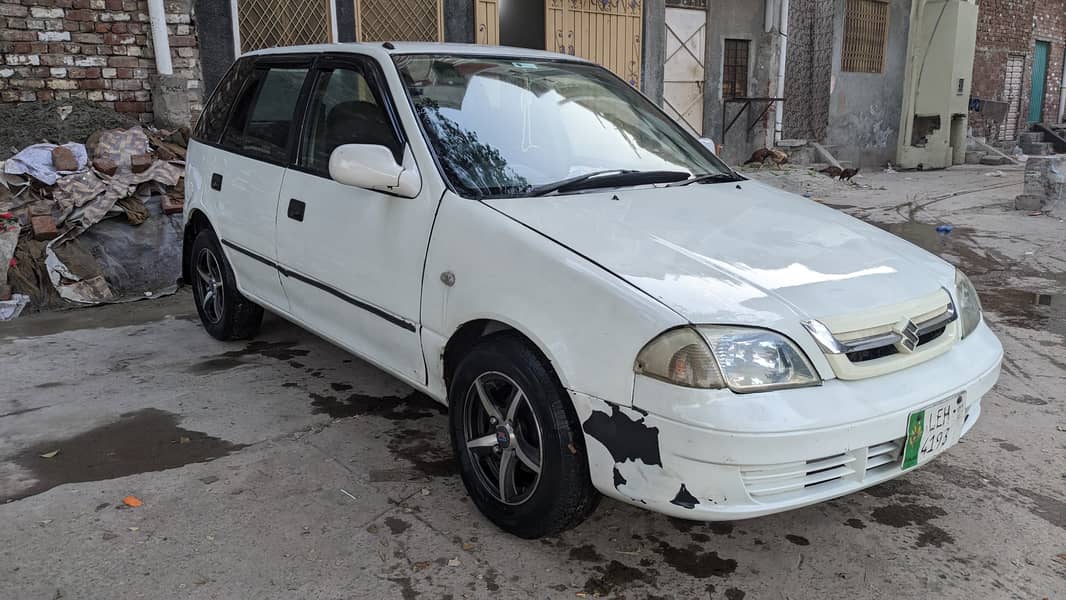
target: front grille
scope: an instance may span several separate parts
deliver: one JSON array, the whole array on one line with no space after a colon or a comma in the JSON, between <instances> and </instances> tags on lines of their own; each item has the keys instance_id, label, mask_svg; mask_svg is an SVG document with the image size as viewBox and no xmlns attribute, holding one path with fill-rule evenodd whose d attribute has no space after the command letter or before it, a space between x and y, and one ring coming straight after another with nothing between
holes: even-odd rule
<instances>
[{"instance_id":1,"label":"front grille","mask_svg":"<svg viewBox=\"0 0 1066 600\"><path fill-rule=\"evenodd\" d=\"M898 350L894 344L888 344L879 347L846 353L847 358L853 363L857 363L869 361L897 354ZM924 345L940 337L946 331L946 326L942 326L919 336L916 348L920 348Z\"/></svg>"},{"instance_id":2,"label":"front grille","mask_svg":"<svg viewBox=\"0 0 1066 600\"><path fill-rule=\"evenodd\" d=\"M871 307L858 312L808 320L801 322L818 344L837 378L843 380L856 380L883 375L904 369L932 359L946 352L958 338L959 329L956 308L948 291L943 288L927 296L896 304Z\"/></svg>"},{"instance_id":3,"label":"front grille","mask_svg":"<svg viewBox=\"0 0 1066 600\"><path fill-rule=\"evenodd\" d=\"M861 482L866 476L883 472L898 467L902 451L904 438L894 440L847 452L815 459L770 465L749 466L741 467L741 478L748 493L756 502L768 502L799 498L805 495L820 493L823 489L844 481Z\"/></svg>"}]
</instances>

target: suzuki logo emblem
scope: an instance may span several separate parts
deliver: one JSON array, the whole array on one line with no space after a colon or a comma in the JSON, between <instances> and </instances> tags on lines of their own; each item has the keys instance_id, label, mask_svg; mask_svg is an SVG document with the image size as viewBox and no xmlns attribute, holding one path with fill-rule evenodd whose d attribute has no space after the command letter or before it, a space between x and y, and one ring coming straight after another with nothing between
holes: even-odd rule
<instances>
[{"instance_id":1,"label":"suzuki logo emblem","mask_svg":"<svg viewBox=\"0 0 1066 600\"><path fill-rule=\"evenodd\" d=\"M907 353L911 353L915 351L919 342L919 331L917 326L911 320L905 320L896 326L895 330L901 337L899 344L900 350Z\"/></svg>"}]
</instances>

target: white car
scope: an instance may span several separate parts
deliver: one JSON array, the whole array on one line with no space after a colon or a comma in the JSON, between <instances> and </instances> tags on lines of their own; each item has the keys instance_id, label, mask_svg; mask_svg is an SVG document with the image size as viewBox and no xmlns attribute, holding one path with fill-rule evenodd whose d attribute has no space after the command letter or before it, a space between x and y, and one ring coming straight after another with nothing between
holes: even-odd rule
<instances>
[{"instance_id":1,"label":"white car","mask_svg":"<svg viewBox=\"0 0 1066 600\"><path fill-rule=\"evenodd\" d=\"M982 397L998 379L1003 348L984 322L975 288L954 266L898 238L827 207L740 177L647 99L605 69L570 56L494 47L387 43L323 45L252 52L239 59L215 91L195 129L188 155L185 272L206 330L223 341L251 337L267 308L358 355L449 407L451 437L466 489L484 514L503 529L525 538L547 535L577 524L594 509L601 494L679 518L726 521L774 513L833 498L897 477L953 446L978 420Z\"/></svg>"}]
</instances>

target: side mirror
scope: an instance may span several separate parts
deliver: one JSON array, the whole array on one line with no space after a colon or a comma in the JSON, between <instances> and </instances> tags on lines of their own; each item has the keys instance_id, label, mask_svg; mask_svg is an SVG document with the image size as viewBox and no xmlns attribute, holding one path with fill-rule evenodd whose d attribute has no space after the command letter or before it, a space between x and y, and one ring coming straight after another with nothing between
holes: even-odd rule
<instances>
[{"instance_id":1,"label":"side mirror","mask_svg":"<svg viewBox=\"0 0 1066 600\"><path fill-rule=\"evenodd\" d=\"M341 184L391 193L396 195L413 198L418 195L421 187L421 179L409 148L405 148L403 165L396 163L391 150L382 145L360 144L345 144L334 149L330 156L329 171L331 178Z\"/></svg>"},{"instance_id":2,"label":"side mirror","mask_svg":"<svg viewBox=\"0 0 1066 600\"><path fill-rule=\"evenodd\" d=\"M705 137L701 137L697 140L708 149L715 155L717 156L719 152L718 146L712 139Z\"/></svg>"}]
</instances>

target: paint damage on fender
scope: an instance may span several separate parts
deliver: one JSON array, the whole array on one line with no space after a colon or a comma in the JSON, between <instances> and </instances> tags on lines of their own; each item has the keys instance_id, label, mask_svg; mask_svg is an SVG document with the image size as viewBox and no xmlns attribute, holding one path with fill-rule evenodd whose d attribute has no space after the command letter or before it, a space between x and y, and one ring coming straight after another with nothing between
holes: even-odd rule
<instances>
[{"instance_id":1,"label":"paint damage on fender","mask_svg":"<svg viewBox=\"0 0 1066 600\"><path fill-rule=\"evenodd\" d=\"M673 470L663 464L659 429L646 423L646 413L595 399L590 402L591 411L583 423L583 429L587 437L599 443L613 461L612 472L614 488L621 494L635 502L646 503L650 501L668 502L691 510L700 503Z\"/></svg>"}]
</instances>

